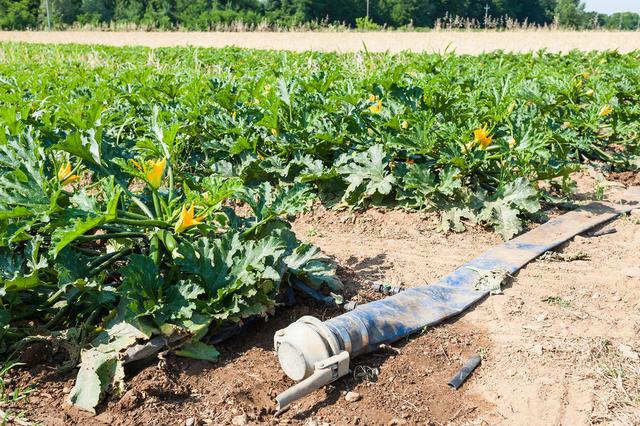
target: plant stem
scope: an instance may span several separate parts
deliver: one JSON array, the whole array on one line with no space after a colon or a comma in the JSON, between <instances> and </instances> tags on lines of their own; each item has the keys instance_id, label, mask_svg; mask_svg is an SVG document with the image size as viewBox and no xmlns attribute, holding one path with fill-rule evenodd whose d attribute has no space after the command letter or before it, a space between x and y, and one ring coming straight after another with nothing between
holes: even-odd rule
<instances>
[{"instance_id":1,"label":"plant stem","mask_svg":"<svg viewBox=\"0 0 640 426\"><path fill-rule=\"evenodd\" d=\"M105 261L99 265L93 268L89 271L87 275L89 278L94 276L98 274L107 268L114 263L120 260L130 254L136 250L130 248L122 250L115 255L109 258Z\"/></svg>"},{"instance_id":2,"label":"plant stem","mask_svg":"<svg viewBox=\"0 0 640 426\"><path fill-rule=\"evenodd\" d=\"M139 232L117 232L113 233L100 234L88 235L83 235L76 238L76 241L83 242L97 240L109 239L118 238L144 238L147 236L143 233Z\"/></svg>"},{"instance_id":3,"label":"plant stem","mask_svg":"<svg viewBox=\"0 0 640 426\"><path fill-rule=\"evenodd\" d=\"M267 216L269 217L263 219L256 223L248 229L241 234L243 238L246 238L260 226L272 219L273 219L274 216Z\"/></svg>"},{"instance_id":4,"label":"plant stem","mask_svg":"<svg viewBox=\"0 0 640 426\"><path fill-rule=\"evenodd\" d=\"M128 211L124 211L118 210L118 215L119 215L133 219L142 220L147 220L150 219L146 216L135 213Z\"/></svg>"},{"instance_id":5,"label":"plant stem","mask_svg":"<svg viewBox=\"0 0 640 426\"><path fill-rule=\"evenodd\" d=\"M173 198L174 180L171 163L168 168L169 188L168 199L167 204L170 204Z\"/></svg>"},{"instance_id":6,"label":"plant stem","mask_svg":"<svg viewBox=\"0 0 640 426\"><path fill-rule=\"evenodd\" d=\"M88 269L92 269L97 266L101 264L110 258L116 255L120 251L116 251L108 253L99 256L88 263L87 266Z\"/></svg>"},{"instance_id":7,"label":"plant stem","mask_svg":"<svg viewBox=\"0 0 640 426\"><path fill-rule=\"evenodd\" d=\"M117 218L110 223L124 224L141 227L147 227L151 228L155 227L162 228L170 228L171 226L165 222L160 220L150 220L152 219L145 220L141 220L122 218Z\"/></svg>"},{"instance_id":8,"label":"plant stem","mask_svg":"<svg viewBox=\"0 0 640 426\"><path fill-rule=\"evenodd\" d=\"M157 191L154 190L152 194L153 201L155 213L156 213L156 218L163 218L162 213L158 196Z\"/></svg>"},{"instance_id":9,"label":"plant stem","mask_svg":"<svg viewBox=\"0 0 640 426\"><path fill-rule=\"evenodd\" d=\"M65 291L65 289L64 288L60 288L47 299L46 305L49 306L53 305Z\"/></svg>"}]
</instances>

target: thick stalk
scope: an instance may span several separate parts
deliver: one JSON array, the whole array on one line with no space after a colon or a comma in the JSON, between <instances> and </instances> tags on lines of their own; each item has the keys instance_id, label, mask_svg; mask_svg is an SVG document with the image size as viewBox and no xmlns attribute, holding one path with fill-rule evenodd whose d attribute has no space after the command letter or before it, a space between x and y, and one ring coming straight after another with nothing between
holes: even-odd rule
<instances>
[{"instance_id":1,"label":"thick stalk","mask_svg":"<svg viewBox=\"0 0 640 426\"><path fill-rule=\"evenodd\" d=\"M116 233L111 233L88 235L83 235L76 238L76 241L83 242L97 240L111 239L120 238L144 238L147 236L143 233L139 232L114 232Z\"/></svg>"},{"instance_id":2,"label":"thick stalk","mask_svg":"<svg viewBox=\"0 0 640 426\"><path fill-rule=\"evenodd\" d=\"M89 278L94 276L98 274L107 268L114 263L120 260L130 254L136 250L130 248L122 250L115 255L109 258L105 261L99 265L93 268L89 271L87 275Z\"/></svg>"},{"instance_id":3,"label":"thick stalk","mask_svg":"<svg viewBox=\"0 0 640 426\"><path fill-rule=\"evenodd\" d=\"M152 194L153 201L155 213L156 213L156 218L161 218L163 217L159 199L158 196L157 191L154 190Z\"/></svg>"},{"instance_id":4,"label":"thick stalk","mask_svg":"<svg viewBox=\"0 0 640 426\"><path fill-rule=\"evenodd\" d=\"M174 180L171 163L168 168L169 188L168 199L167 204L170 204L173 198Z\"/></svg>"},{"instance_id":5,"label":"thick stalk","mask_svg":"<svg viewBox=\"0 0 640 426\"><path fill-rule=\"evenodd\" d=\"M115 252L106 253L102 255L99 256L88 263L87 266L88 269L92 269L97 266L101 264L110 258L116 255L120 251L113 251Z\"/></svg>"},{"instance_id":6,"label":"thick stalk","mask_svg":"<svg viewBox=\"0 0 640 426\"><path fill-rule=\"evenodd\" d=\"M147 220L150 219L146 216L131 212L127 211L118 210L118 216L121 216L133 219L142 220Z\"/></svg>"},{"instance_id":7,"label":"thick stalk","mask_svg":"<svg viewBox=\"0 0 640 426\"><path fill-rule=\"evenodd\" d=\"M159 220L141 220L122 218L116 218L110 223L124 224L134 226L152 228L156 227L161 228L171 228L171 225L163 221Z\"/></svg>"},{"instance_id":8,"label":"thick stalk","mask_svg":"<svg viewBox=\"0 0 640 426\"><path fill-rule=\"evenodd\" d=\"M272 220L274 216L267 216L269 217L265 218L258 222L242 233L242 237L246 238L247 237L249 236L259 227L270 220Z\"/></svg>"}]
</instances>

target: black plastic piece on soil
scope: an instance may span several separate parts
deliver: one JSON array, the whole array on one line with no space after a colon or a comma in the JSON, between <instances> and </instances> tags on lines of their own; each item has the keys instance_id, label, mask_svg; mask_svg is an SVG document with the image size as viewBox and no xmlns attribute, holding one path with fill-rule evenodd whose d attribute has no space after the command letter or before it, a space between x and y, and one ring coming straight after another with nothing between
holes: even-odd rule
<instances>
[{"instance_id":1,"label":"black plastic piece on soil","mask_svg":"<svg viewBox=\"0 0 640 426\"><path fill-rule=\"evenodd\" d=\"M317 290L310 287L303 282L299 279L295 277L291 277L290 282L294 288L309 297L330 306L339 306L339 305L333 296L326 296Z\"/></svg>"},{"instance_id":2,"label":"black plastic piece on soil","mask_svg":"<svg viewBox=\"0 0 640 426\"><path fill-rule=\"evenodd\" d=\"M470 357L464 365L448 383L448 385L457 390L467 379L470 375L481 362L481 357L477 355Z\"/></svg>"},{"instance_id":3,"label":"black plastic piece on soil","mask_svg":"<svg viewBox=\"0 0 640 426\"><path fill-rule=\"evenodd\" d=\"M370 284L373 291L381 293L385 295L394 295L404 290L405 289L401 286L392 286L388 284L382 283L376 283L378 282Z\"/></svg>"},{"instance_id":4,"label":"black plastic piece on soil","mask_svg":"<svg viewBox=\"0 0 640 426\"><path fill-rule=\"evenodd\" d=\"M605 235L612 234L617 232L617 229L615 228L609 228L607 229L601 230L592 232L587 235L590 237L599 237Z\"/></svg>"}]
</instances>

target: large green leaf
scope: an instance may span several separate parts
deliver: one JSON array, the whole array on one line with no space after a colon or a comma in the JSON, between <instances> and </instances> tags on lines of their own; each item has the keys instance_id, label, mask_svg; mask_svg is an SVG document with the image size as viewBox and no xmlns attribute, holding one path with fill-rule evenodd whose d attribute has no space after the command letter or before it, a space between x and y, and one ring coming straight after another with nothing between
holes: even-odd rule
<instances>
[{"instance_id":1,"label":"large green leaf","mask_svg":"<svg viewBox=\"0 0 640 426\"><path fill-rule=\"evenodd\" d=\"M368 198L376 194L385 195L390 193L396 181L394 176L387 171L388 163L384 151L383 145L373 145L367 151L353 155L352 157L342 157L339 161L338 171L344 178L348 182L348 186L344 194L344 199L349 199L355 196L357 201Z\"/></svg>"},{"instance_id":2,"label":"large green leaf","mask_svg":"<svg viewBox=\"0 0 640 426\"><path fill-rule=\"evenodd\" d=\"M196 359L214 362L218 360L220 354L214 347L198 341L192 343L188 343L181 346L180 349L175 351L176 355Z\"/></svg>"},{"instance_id":3,"label":"large green leaf","mask_svg":"<svg viewBox=\"0 0 640 426\"><path fill-rule=\"evenodd\" d=\"M124 385L124 370L120 358L120 353L130 346L136 344L137 340L146 338L146 335L128 323L118 323L97 337L93 343L94 347L82 352L80 366L75 385L71 390L69 396L69 401L78 408L95 413L95 408L106 391L110 389L117 389L122 390Z\"/></svg>"},{"instance_id":4,"label":"large green leaf","mask_svg":"<svg viewBox=\"0 0 640 426\"><path fill-rule=\"evenodd\" d=\"M80 236L106 222L106 217L102 216L90 216L88 217L80 217L71 219L69 225L67 226L57 228L52 234L51 238L52 242L51 254L55 258L61 250L70 244Z\"/></svg>"}]
</instances>

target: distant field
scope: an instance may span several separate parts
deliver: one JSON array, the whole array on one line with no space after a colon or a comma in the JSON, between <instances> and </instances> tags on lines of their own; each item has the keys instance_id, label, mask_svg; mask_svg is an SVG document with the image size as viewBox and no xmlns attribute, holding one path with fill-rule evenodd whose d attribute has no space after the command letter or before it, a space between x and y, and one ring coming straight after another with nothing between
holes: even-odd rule
<instances>
[{"instance_id":1,"label":"distant field","mask_svg":"<svg viewBox=\"0 0 640 426\"><path fill-rule=\"evenodd\" d=\"M215 47L233 46L260 49L276 49L296 51L309 50L347 52L362 50L365 46L370 51L383 51L398 52L403 50L437 52L454 49L459 53L472 54L495 50L518 52L546 49L552 52L565 52L573 49L586 50L603 50L616 49L623 53L640 49L640 32L567 32L563 31L459 32L446 31L430 32L282 32L122 32L88 32L70 31L66 32L0 32L0 41L17 41L41 43L67 43L100 44L119 46L131 46L136 45L152 47L186 46Z\"/></svg>"}]
</instances>

